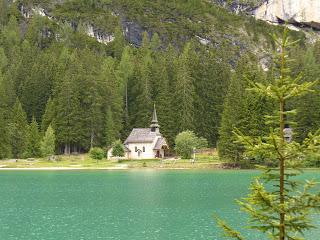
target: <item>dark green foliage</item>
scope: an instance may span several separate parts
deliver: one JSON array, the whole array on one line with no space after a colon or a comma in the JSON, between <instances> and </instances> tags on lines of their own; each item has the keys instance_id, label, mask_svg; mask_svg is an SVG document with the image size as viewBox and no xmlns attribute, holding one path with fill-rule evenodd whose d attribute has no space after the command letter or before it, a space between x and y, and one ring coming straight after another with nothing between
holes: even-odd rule
<instances>
[{"instance_id":1,"label":"dark green foliage","mask_svg":"<svg viewBox=\"0 0 320 240\"><path fill-rule=\"evenodd\" d=\"M149 127L153 104L156 104L161 132L166 138L173 150L175 137L179 132L189 129L197 135L206 138L210 147L216 147L220 133L219 149L225 158L236 159L238 145L234 145L229 137L233 123L252 136L263 135L266 130L262 120L263 116L270 108L269 103L263 98L250 96L243 92L246 87L245 79L239 75L246 71L251 76L256 75L262 83L267 78L258 68L250 63L256 60L248 59L247 68L238 66L231 81L231 72L235 62L239 62L238 55L259 49L254 40L263 42L263 49L269 50L272 45L267 33L272 29L279 31L282 27L274 27L244 16L235 16L213 4L201 0L187 1L152 1L104 0L92 1L78 0L56 1L19 0L9 6L0 0L0 151L0 158L7 158L28 152L27 141L20 141L19 150L15 144L14 123L12 111L17 97L20 101L30 123L33 116L41 126L42 135L46 132L50 124L54 130L56 139L55 144L57 153L87 152L91 147L108 147L116 139L125 139L133 127ZM304 108L303 102L308 102L308 107L304 114L298 115L300 124L296 132L299 140L307 128L316 130L318 122L318 110L317 97L313 97L306 101L301 99L299 108ZM308 64L300 64L311 77L319 73L319 42L310 50L315 58L306 57ZM45 8L53 20L36 15L26 21L17 8L22 3L30 12L35 5ZM98 34L103 33L115 37L114 41L107 44L101 44L86 33L90 27ZM135 48L126 41L127 37L136 39ZM249 159L255 163L263 163L264 157ZM303 57L305 53L302 44L297 50ZM208 45L199 42L201 38L209 40ZM133 35L130 26L139 29ZM242 92L235 91L239 84ZM141 37L140 28L146 31ZM231 93L225 98L228 88ZM223 153L230 151L230 156ZM226 151L221 147L224 143ZM306 116L310 116L310 122Z\"/></svg>"},{"instance_id":2,"label":"dark green foliage","mask_svg":"<svg viewBox=\"0 0 320 240\"><path fill-rule=\"evenodd\" d=\"M54 118L55 115L54 110L55 109L54 102L50 97L46 105L45 111L42 117L41 130L43 132L45 132L48 128L51 123L52 125L52 122Z\"/></svg>"},{"instance_id":3,"label":"dark green foliage","mask_svg":"<svg viewBox=\"0 0 320 240\"><path fill-rule=\"evenodd\" d=\"M192 52L191 43L187 43L179 59L177 69L177 77L175 89L175 112L177 121L176 123L177 133L186 130L190 130L190 131L194 130L194 98L195 94L194 85L194 80L192 76L190 67L194 59L192 59Z\"/></svg>"},{"instance_id":4,"label":"dark green foliage","mask_svg":"<svg viewBox=\"0 0 320 240\"><path fill-rule=\"evenodd\" d=\"M0 108L0 159L7 158L11 157L11 151L10 138L7 125L7 121L6 116L8 113L4 111L4 110Z\"/></svg>"},{"instance_id":5,"label":"dark green foliage","mask_svg":"<svg viewBox=\"0 0 320 240\"><path fill-rule=\"evenodd\" d=\"M27 149L28 137L28 126L26 114L22 108L22 106L19 100L17 99L13 107L11 114L10 120L8 124L8 133L10 141L13 157L18 158L22 158Z\"/></svg>"},{"instance_id":6,"label":"dark green foliage","mask_svg":"<svg viewBox=\"0 0 320 240\"><path fill-rule=\"evenodd\" d=\"M230 69L228 65L224 63L218 63L219 59L218 54L213 50L211 51L201 51L199 54L201 57L202 64L198 64L192 69L195 80L194 83L196 95L194 100L195 110L194 119L195 117L195 128L197 133L201 136L205 137L209 142L211 146L216 146L218 141L220 124L224 106L223 103L228 87L230 80Z\"/></svg>"},{"instance_id":7,"label":"dark green foliage","mask_svg":"<svg viewBox=\"0 0 320 240\"><path fill-rule=\"evenodd\" d=\"M206 148L208 145L207 140L201 137L200 138L196 136L194 132L190 131L185 131L178 134L175 140L175 150L182 158L186 159L190 159L194 150L199 149Z\"/></svg>"},{"instance_id":8,"label":"dark green foliage","mask_svg":"<svg viewBox=\"0 0 320 240\"><path fill-rule=\"evenodd\" d=\"M39 157L41 156L40 144L41 136L40 138L39 128L38 124L35 118L33 116L32 121L28 127L27 136L27 141L26 152L24 153L24 157L30 158Z\"/></svg>"},{"instance_id":9,"label":"dark green foliage","mask_svg":"<svg viewBox=\"0 0 320 240\"><path fill-rule=\"evenodd\" d=\"M116 139L118 134L119 133L115 132L115 128L113 120L111 108L109 108L107 112L106 119L106 120L105 127L106 125L105 132L105 139L106 145L107 147L111 146L111 145Z\"/></svg>"},{"instance_id":10,"label":"dark green foliage","mask_svg":"<svg viewBox=\"0 0 320 240\"><path fill-rule=\"evenodd\" d=\"M314 89L315 93L306 95L301 97L296 101L297 109L297 115L296 117L297 125L295 129L296 139L301 142L306 138L309 132L314 132L320 129L320 86L319 81ZM309 49L303 59L303 77L300 82L307 82L319 79L320 73L319 63L316 63L315 56L311 49Z\"/></svg>"},{"instance_id":11,"label":"dark green foliage","mask_svg":"<svg viewBox=\"0 0 320 240\"><path fill-rule=\"evenodd\" d=\"M119 140L115 142L111 145L113 146L112 149L112 156L119 157L123 157L125 152L124 151L124 147L121 141Z\"/></svg>"},{"instance_id":12,"label":"dark green foliage","mask_svg":"<svg viewBox=\"0 0 320 240\"><path fill-rule=\"evenodd\" d=\"M4 76L3 73L4 68L7 66L7 59L3 49L1 47L0 49L0 159L6 158L11 156L11 150L9 134L7 125L9 121L10 113L9 115L8 100L8 96L10 93L7 88L6 83L7 85L7 81Z\"/></svg>"},{"instance_id":13,"label":"dark green foliage","mask_svg":"<svg viewBox=\"0 0 320 240\"><path fill-rule=\"evenodd\" d=\"M97 160L101 160L105 157L105 153L103 149L98 147L93 147L95 148L91 148L89 152L91 158Z\"/></svg>"},{"instance_id":14,"label":"dark green foliage","mask_svg":"<svg viewBox=\"0 0 320 240\"><path fill-rule=\"evenodd\" d=\"M221 158L235 163L240 163L243 159L242 152L243 154L243 146L238 142L236 142L237 138L233 133L234 128L239 129L247 135L254 137L259 136L264 136L268 130L268 126L264 125L265 120L264 118L266 114L274 109L274 102L262 96L258 96L246 91L248 87L248 79L261 83L268 81L259 68L252 63L248 57L245 57L239 61L235 72L232 77L225 100L222 116L221 125L219 132L220 136L218 145L219 155ZM256 157L251 160L257 163L261 163L265 161L265 159Z\"/></svg>"}]
</instances>

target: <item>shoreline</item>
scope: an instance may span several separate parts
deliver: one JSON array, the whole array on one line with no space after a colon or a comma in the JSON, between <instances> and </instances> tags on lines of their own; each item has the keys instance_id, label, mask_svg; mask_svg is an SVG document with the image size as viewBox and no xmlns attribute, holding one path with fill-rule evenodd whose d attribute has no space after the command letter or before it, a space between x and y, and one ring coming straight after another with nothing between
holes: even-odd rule
<instances>
[{"instance_id":1,"label":"shoreline","mask_svg":"<svg viewBox=\"0 0 320 240\"><path fill-rule=\"evenodd\" d=\"M88 171L92 170L93 171L101 170L114 171L120 171L118 170L124 171L143 170L147 171L154 170L158 171L171 170L181 170L192 171L196 170L201 171L259 171L259 169L245 169L233 168L235 169L230 168L226 169L222 168L187 168L179 167L173 168L175 167L169 168L152 168L148 167L144 168L139 168L126 167L128 168L120 167L114 167L96 168L82 167L84 168L63 167L40 167L36 168L0 168L0 172L3 171L84 171L82 170ZM320 173L320 168L304 168L303 171L319 171Z\"/></svg>"}]
</instances>

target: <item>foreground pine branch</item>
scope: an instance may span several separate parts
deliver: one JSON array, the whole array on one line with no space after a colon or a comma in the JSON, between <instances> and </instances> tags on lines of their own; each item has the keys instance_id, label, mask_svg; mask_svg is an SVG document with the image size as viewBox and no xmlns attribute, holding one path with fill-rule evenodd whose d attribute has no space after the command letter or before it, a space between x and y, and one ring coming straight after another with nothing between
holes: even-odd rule
<instances>
[{"instance_id":1,"label":"foreground pine branch","mask_svg":"<svg viewBox=\"0 0 320 240\"><path fill-rule=\"evenodd\" d=\"M304 233L308 230L315 227L312 223L311 216L315 210L320 210L320 192L316 190L317 183L313 181L300 182L295 177L302 173L299 167L306 157L315 154L319 155L320 151L320 138L319 131L314 134L309 134L307 139L302 143L287 140L284 135L285 127L288 123L287 119L292 115L296 114L296 110L286 110L286 103L289 99L303 95L312 93L312 87L318 82L305 82L301 83L301 74L297 77L293 78L287 63L291 61L287 54L287 49L296 43L289 41L287 34L289 30L285 29L283 35L282 41L278 41L275 36L274 39L279 49L275 57L275 63L276 69L273 80L270 84L252 83L249 90L278 102L278 110L273 116L267 116L267 123L277 127L271 128L269 135L265 137L254 138L246 136L240 131L236 129L234 132L238 138L238 142L244 146L246 157L253 159L258 156L262 156L273 161L277 161L279 167L273 168L265 167L261 168L263 172L250 186L250 192L247 197L238 201L241 209L249 215L249 227L265 234L271 239L288 240L297 240L304 239ZM235 231L223 221L219 219L218 224L224 231L226 237L237 239L244 239L239 232Z\"/></svg>"}]
</instances>

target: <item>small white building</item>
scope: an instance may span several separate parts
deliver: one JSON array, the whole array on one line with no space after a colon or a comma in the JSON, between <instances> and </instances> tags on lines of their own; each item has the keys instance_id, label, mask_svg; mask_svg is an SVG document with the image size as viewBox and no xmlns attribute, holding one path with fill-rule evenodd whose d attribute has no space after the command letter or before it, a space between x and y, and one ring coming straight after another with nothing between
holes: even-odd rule
<instances>
[{"instance_id":1,"label":"small white building","mask_svg":"<svg viewBox=\"0 0 320 240\"><path fill-rule=\"evenodd\" d=\"M168 145L165 139L160 132L160 127L158 123L157 115L155 107L154 108L153 115L151 124L149 128L134 128L124 143L125 149L125 159L145 159L164 158L165 154L165 150L168 149ZM108 152L108 159L112 158L112 147Z\"/></svg>"}]
</instances>

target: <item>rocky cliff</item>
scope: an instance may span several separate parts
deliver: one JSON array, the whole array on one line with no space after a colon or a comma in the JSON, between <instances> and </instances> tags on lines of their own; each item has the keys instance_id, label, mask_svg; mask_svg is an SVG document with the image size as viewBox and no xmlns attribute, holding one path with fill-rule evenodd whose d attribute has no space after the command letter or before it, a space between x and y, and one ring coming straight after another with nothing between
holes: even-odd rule
<instances>
[{"instance_id":1,"label":"rocky cliff","mask_svg":"<svg viewBox=\"0 0 320 240\"><path fill-rule=\"evenodd\" d=\"M265 1L262 5L253 11L254 15L258 19L264 20L273 23L278 23L287 22L300 27L310 27L316 30L320 30L320 0L268 0L270 1Z\"/></svg>"}]
</instances>

